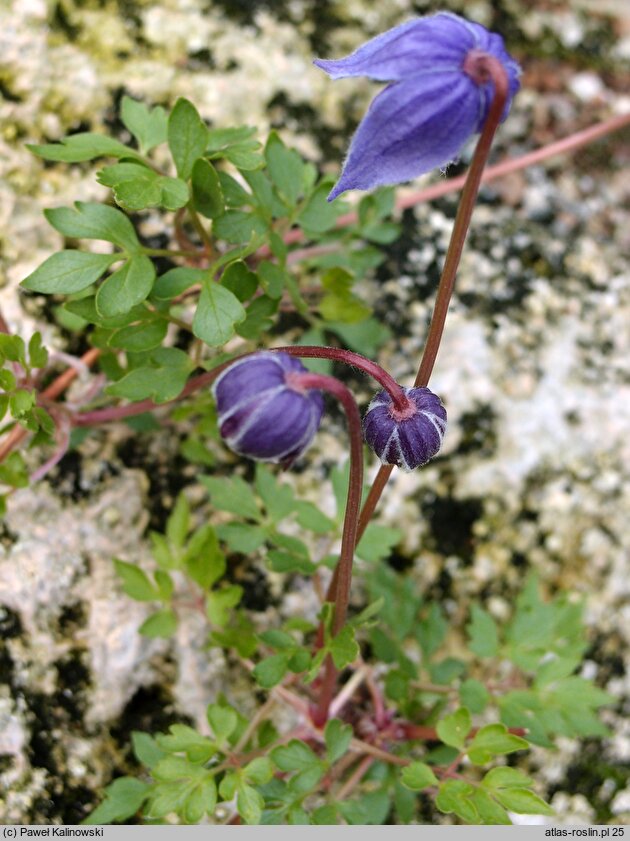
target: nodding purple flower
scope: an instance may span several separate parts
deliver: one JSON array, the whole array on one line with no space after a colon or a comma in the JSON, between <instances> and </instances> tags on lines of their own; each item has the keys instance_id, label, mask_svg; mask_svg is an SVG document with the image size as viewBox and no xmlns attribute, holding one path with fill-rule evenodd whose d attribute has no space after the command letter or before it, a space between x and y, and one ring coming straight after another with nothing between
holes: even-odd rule
<instances>
[{"instance_id":1,"label":"nodding purple flower","mask_svg":"<svg viewBox=\"0 0 630 841\"><path fill-rule=\"evenodd\" d=\"M430 17L418 18L398 26L370 40L349 56L338 60L315 60L315 64L335 79L351 76L367 76L372 79L391 83L375 98L354 136L339 180L328 197L329 201L348 189L365 189L409 180L436 167L444 166L455 159L470 136L482 130L494 92L494 85L480 59L485 55L500 60L508 76L509 94L503 117L507 116L514 94L518 91L520 68L506 51L502 37L451 13L442 12Z\"/></svg>"},{"instance_id":2,"label":"nodding purple flower","mask_svg":"<svg viewBox=\"0 0 630 841\"><path fill-rule=\"evenodd\" d=\"M408 407L402 410L396 409L388 392L384 391L377 393L369 405L363 421L364 436L367 443L379 457L383 463L397 466L409 471L423 465L436 455L441 446L446 427L446 411L438 397L427 388L404 388L405 393L409 401Z\"/></svg>"},{"instance_id":3,"label":"nodding purple flower","mask_svg":"<svg viewBox=\"0 0 630 841\"><path fill-rule=\"evenodd\" d=\"M217 404L219 430L227 445L237 453L259 461L280 462L288 466L309 446L319 426L325 408L321 392L300 387L298 376L308 371L299 360L285 353L263 351L242 358L226 369L216 380L212 389Z\"/></svg>"}]
</instances>

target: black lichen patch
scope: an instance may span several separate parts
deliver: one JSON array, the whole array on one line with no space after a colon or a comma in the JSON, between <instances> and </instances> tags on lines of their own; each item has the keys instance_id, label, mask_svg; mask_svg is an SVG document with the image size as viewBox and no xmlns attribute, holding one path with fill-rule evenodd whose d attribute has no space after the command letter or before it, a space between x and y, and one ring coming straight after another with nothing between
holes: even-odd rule
<instances>
[{"instance_id":1,"label":"black lichen patch","mask_svg":"<svg viewBox=\"0 0 630 841\"><path fill-rule=\"evenodd\" d=\"M433 548L444 556L457 556L465 563L471 563L473 559L474 548L473 525L483 514L483 501L478 498L470 498L459 500L452 497L441 497L433 496L426 500L422 506L423 513L430 524Z\"/></svg>"},{"instance_id":2,"label":"black lichen patch","mask_svg":"<svg viewBox=\"0 0 630 841\"><path fill-rule=\"evenodd\" d=\"M490 403L477 404L472 410L462 414L459 423L461 430L461 441L455 453L462 455L467 455L473 453L477 456L490 457L496 449L496 414Z\"/></svg>"},{"instance_id":3,"label":"black lichen patch","mask_svg":"<svg viewBox=\"0 0 630 841\"><path fill-rule=\"evenodd\" d=\"M90 674L83 661L83 651L74 648L67 656L54 663L58 676L58 689L54 696L55 703L68 715L71 728L81 721L86 709L86 691L90 684Z\"/></svg>"},{"instance_id":4,"label":"black lichen patch","mask_svg":"<svg viewBox=\"0 0 630 841\"><path fill-rule=\"evenodd\" d=\"M19 615L8 607L4 605L0 605L0 642L18 637L22 634L23 630L21 621Z\"/></svg>"},{"instance_id":5,"label":"black lichen patch","mask_svg":"<svg viewBox=\"0 0 630 841\"><path fill-rule=\"evenodd\" d=\"M18 541L18 535L8 527L5 521L0 521L0 545L8 550Z\"/></svg>"},{"instance_id":6,"label":"black lichen patch","mask_svg":"<svg viewBox=\"0 0 630 841\"><path fill-rule=\"evenodd\" d=\"M243 588L243 593L240 606L248 610L256 612L264 612L270 607L278 604L278 600L273 598L269 585L268 578L264 570L247 559L240 556L232 556L228 561L228 572L227 579L231 582L237 584ZM238 560L234 563L236 557Z\"/></svg>"},{"instance_id":7,"label":"black lichen patch","mask_svg":"<svg viewBox=\"0 0 630 841\"><path fill-rule=\"evenodd\" d=\"M164 533L166 523L177 495L191 480L190 464L177 453L163 451L156 453L157 448L152 447L152 435L128 437L118 448L118 456L126 467L144 470L149 482L148 505L150 516L149 528Z\"/></svg>"},{"instance_id":8,"label":"black lichen patch","mask_svg":"<svg viewBox=\"0 0 630 841\"><path fill-rule=\"evenodd\" d=\"M135 731L150 733L166 732L172 724L179 723L193 724L191 719L176 712L172 698L164 687L157 685L139 688L125 707L117 723L110 731L111 737L120 746L121 750L131 753L131 734Z\"/></svg>"},{"instance_id":9,"label":"black lichen patch","mask_svg":"<svg viewBox=\"0 0 630 841\"><path fill-rule=\"evenodd\" d=\"M590 739L582 742L580 755L568 768L561 784L551 787L549 794L550 800L557 791L567 791L583 795L595 811L594 824L605 824L615 817L611 809L611 803L616 793L626 786L630 767L628 763L618 765L606 761L604 745L597 739ZM612 781L615 785L603 786L606 781Z\"/></svg>"},{"instance_id":10,"label":"black lichen patch","mask_svg":"<svg viewBox=\"0 0 630 841\"><path fill-rule=\"evenodd\" d=\"M93 480L87 481L84 475L83 464L83 456L79 449L70 449L51 472L47 475L47 482L59 498L68 499L74 502L78 502L82 500L92 498L95 489ZM102 480L108 476L117 475L118 470L114 464L102 462L100 466L100 472L99 479Z\"/></svg>"},{"instance_id":11,"label":"black lichen patch","mask_svg":"<svg viewBox=\"0 0 630 841\"><path fill-rule=\"evenodd\" d=\"M60 634L65 639L71 638L78 631L86 626L88 619L84 604L78 601L71 604L65 605L62 609L57 621Z\"/></svg>"}]
</instances>

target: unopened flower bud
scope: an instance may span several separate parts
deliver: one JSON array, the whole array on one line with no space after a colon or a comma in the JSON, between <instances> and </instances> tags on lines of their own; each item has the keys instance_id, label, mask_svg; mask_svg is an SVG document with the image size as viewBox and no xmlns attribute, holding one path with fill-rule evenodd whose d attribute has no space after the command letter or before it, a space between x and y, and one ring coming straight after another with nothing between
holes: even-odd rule
<instances>
[{"instance_id":1,"label":"unopened flower bud","mask_svg":"<svg viewBox=\"0 0 630 841\"><path fill-rule=\"evenodd\" d=\"M309 446L320 424L324 407L322 392L300 387L298 377L308 371L299 360L285 353L263 351L242 358L226 369L216 380L212 390L217 403L219 431L226 443L234 452L259 461L291 463Z\"/></svg>"},{"instance_id":2,"label":"unopened flower bud","mask_svg":"<svg viewBox=\"0 0 630 841\"><path fill-rule=\"evenodd\" d=\"M427 388L404 388L404 392L409 401L405 409L396 408L389 393L385 391L378 392L369 405L363 421L364 436L367 443L379 457L383 463L399 466L406 470L411 470L423 465L436 455L441 446L446 427L446 412L439 398Z\"/></svg>"}]
</instances>

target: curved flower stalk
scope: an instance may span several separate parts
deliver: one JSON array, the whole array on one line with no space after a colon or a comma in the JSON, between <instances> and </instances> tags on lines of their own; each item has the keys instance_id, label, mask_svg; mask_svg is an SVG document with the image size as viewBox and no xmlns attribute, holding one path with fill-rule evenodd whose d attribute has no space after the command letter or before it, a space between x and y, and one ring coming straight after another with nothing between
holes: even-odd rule
<instances>
[{"instance_id":1,"label":"curved flower stalk","mask_svg":"<svg viewBox=\"0 0 630 841\"><path fill-rule=\"evenodd\" d=\"M495 92L494 78L487 65L488 59L500 62L508 77L508 94L501 116L502 121L507 116L514 94L518 91L520 68L506 51L501 36L450 13L439 13L434 16L416 19L396 27L369 41L348 57L337 60L315 60L315 64L335 79L351 76L363 76L390 83L374 100L355 134L340 178L328 197L329 201L348 189L365 189L409 180L456 159L467 140L482 129L487 120Z\"/></svg>"}]
</instances>

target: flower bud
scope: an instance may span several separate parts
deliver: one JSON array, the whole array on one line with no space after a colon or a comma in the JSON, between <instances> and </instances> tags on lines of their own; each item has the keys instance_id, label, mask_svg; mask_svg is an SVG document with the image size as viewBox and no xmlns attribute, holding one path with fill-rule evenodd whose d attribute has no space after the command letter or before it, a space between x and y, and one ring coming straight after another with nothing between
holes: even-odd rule
<instances>
[{"instance_id":1,"label":"flower bud","mask_svg":"<svg viewBox=\"0 0 630 841\"><path fill-rule=\"evenodd\" d=\"M384 391L377 393L369 405L363 421L364 436L367 443L379 457L383 463L401 467L405 470L411 470L426 463L437 454L441 446L446 427L446 412L439 398L427 388L404 388L404 392L409 401L408 406L403 409L396 409L388 392Z\"/></svg>"},{"instance_id":2,"label":"flower bud","mask_svg":"<svg viewBox=\"0 0 630 841\"><path fill-rule=\"evenodd\" d=\"M221 374L214 383L212 390L217 403L219 431L229 448L237 453L259 461L291 463L309 446L320 424L324 407L322 392L300 388L298 376L308 371L300 361L287 353L263 351L238 360Z\"/></svg>"}]
</instances>

